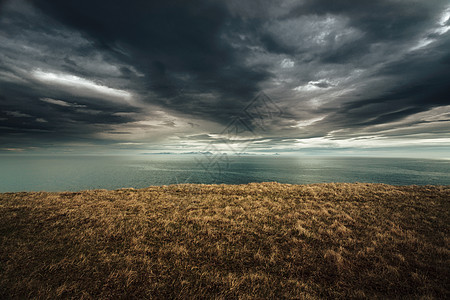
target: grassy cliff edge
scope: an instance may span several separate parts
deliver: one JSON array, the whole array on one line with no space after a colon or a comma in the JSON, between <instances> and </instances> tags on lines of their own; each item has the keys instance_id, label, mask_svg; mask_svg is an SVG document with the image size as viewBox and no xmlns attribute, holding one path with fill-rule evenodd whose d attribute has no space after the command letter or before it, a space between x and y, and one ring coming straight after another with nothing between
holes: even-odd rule
<instances>
[{"instance_id":1,"label":"grassy cliff edge","mask_svg":"<svg viewBox=\"0 0 450 300\"><path fill-rule=\"evenodd\" d=\"M0 298L49 298L68 297L92 299L139 298L187 298L244 299L267 298L287 299L318 298L391 298L395 297L437 299L449 299L450 249L450 186L395 186L380 184L348 183L300 185L272 183L253 183L245 185L202 185L190 184L153 187L142 189L99 190L55 193L40 192L0 193Z\"/></svg>"}]
</instances>

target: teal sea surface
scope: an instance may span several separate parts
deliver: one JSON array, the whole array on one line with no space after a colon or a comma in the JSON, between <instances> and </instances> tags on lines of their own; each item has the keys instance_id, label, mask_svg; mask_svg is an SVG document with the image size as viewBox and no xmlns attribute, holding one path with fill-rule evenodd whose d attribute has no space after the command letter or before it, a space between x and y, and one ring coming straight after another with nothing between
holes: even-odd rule
<instances>
[{"instance_id":1,"label":"teal sea surface","mask_svg":"<svg viewBox=\"0 0 450 300\"><path fill-rule=\"evenodd\" d=\"M397 185L450 185L450 160L412 159L400 158L344 157L276 156L243 156L201 155L160 155L120 156L0 156L0 192L37 191L75 191L93 189L143 188L153 185L166 185L183 183L224 184L243 184L251 182L262 182L275 181L283 183L300 184L335 182L358 182L383 183Z\"/></svg>"}]
</instances>

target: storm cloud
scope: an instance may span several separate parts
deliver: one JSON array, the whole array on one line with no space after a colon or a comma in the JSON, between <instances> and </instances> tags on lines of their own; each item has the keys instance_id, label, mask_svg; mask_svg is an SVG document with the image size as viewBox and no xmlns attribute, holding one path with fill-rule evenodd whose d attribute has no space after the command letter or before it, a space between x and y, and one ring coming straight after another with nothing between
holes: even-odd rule
<instances>
[{"instance_id":1,"label":"storm cloud","mask_svg":"<svg viewBox=\"0 0 450 300\"><path fill-rule=\"evenodd\" d=\"M11 0L0 2L0 141L2 149L30 149L74 149L74 145L136 151L201 151L207 144L228 139L222 133L237 116L253 135L249 149L258 152L300 151L305 148L364 147L416 144L449 146L450 100L450 4L446 1L292 1L218 1L206 0L184 1L102 1ZM246 110L257 95L268 95L277 112L264 116L264 125Z\"/></svg>"}]
</instances>

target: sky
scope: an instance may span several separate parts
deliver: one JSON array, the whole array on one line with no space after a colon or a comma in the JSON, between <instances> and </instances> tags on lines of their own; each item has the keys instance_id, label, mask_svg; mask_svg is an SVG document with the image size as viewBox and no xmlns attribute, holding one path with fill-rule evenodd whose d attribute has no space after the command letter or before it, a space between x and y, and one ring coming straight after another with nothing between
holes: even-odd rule
<instances>
[{"instance_id":1,"label":"sky","mask_svg":"<svg viewBox=\"0 0 450 300\"><path fill-rule=\"evenodd\" d=\"M0 154L128 154L222 152L233 154L355 155L450 158L450 2L438 0L327 1L323 0L194 0L190 1L96 0L0 0Z\"/></svg>"}]
</instances>

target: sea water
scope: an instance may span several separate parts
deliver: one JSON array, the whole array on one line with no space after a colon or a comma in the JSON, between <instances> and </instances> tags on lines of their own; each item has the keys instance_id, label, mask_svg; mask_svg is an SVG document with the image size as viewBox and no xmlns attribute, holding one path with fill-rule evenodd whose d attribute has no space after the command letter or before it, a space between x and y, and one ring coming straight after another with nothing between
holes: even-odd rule
<instances>
[{"instance_id":1,"label":"sea water","mask_svg":"<svg viewBox=\"0 0 450 300\"><path fill-rule=\"evenodd\" d=\"M242 184L253 182L277 181L282 183L303 184L333 182L359 182L382 183L397 185L426 185L430 184L450 185L450 160L413 159L401 158L345 157L279 156L234 156L201 154L199 155L157 155L121 156L0 156L0 192L35 191L76 191L90 189L144 188L153 185L166 185L183 183L224 184Z\"/></svg>"}]
</instances>

